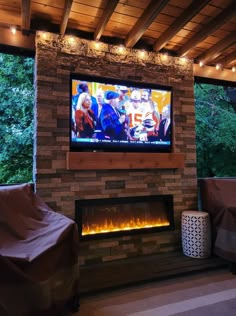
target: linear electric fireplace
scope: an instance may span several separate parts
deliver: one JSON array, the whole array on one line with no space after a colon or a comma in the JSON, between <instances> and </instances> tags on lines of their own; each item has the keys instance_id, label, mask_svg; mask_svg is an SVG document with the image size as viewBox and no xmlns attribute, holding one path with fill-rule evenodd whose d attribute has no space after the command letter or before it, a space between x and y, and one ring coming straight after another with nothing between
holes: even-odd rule
<instances>
[{"instance_id":1,"label":"linear electric fireplace","mask_svg":"<svg viewBox=\"0 0 236 316\"><path fill-rule=\"evenodd\" d=\"M174 229L173 204L173 195L154 195L152 196L126 197L83 200L75 200L75 218L79 231L80 240L88 240L119 236L149 232L147 233L170 230Z\"/></svg>"}]
</instances>

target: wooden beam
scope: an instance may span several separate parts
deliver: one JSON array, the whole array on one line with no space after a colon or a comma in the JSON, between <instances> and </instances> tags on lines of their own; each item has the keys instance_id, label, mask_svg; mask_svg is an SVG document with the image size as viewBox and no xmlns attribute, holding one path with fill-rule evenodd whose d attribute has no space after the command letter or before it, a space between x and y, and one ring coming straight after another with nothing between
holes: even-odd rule
<instances>
[{"instance_id":1,"label":"wooden beam","mask_svg":"<svg viewBox=\"0 0 236 316\"><path fill-rule=\"evenodd\" d=\"M60 26L60 34L63 35L64 35L67 27L69 17L73 1L74 0L65 0L65 2L64 7L62 20Z\"/></svg>"},{"instance_id":2,"label":"wooden beam","mask_svg":"<svg viewBox=\"0 0 236 316\"><path fill-rule=\"evenodd\" d=\"M22 30L30 30L31 11L31 0L22 0Z\"/></svg>"},{"instance_id":3,"label":"wooden beam","mask_svg":"<svg viewBox=\"0 0 236 316\"><path fill-rule=\"evenodd\" d=\"M195 48L195 46L217 30L223 25L234 17L236 16L236 4L235 0L233 0L233 3L227 8L223 11L206 25L204 25L202 29L194 36L187 41L185 45L184 45L177 51L177 55L179 56L183 56L187 54L192 48Z\"/></svg>"},{"instance_id":4,"label":"wooden beam","mask_svg":"<svg viewBox=\"0 0 236 316\"><path fill-rule=\"evenodd\" d=\"M107 4L107 6L104 10L103 15L100 17L99 22L96 28L94 35L94 40L98 41L102 35L103 32L108 22L116 7L119 1L120 0L109 0Z\"/></svg>"},{"instance_id":5,"label":"wooden beam","mask_svg":"<svg viewBox=\"0 0 236 316\"><path fill-rule=\"evenodd\" d=\"M169 169L184 168L184 154L180 153L136 153L96 152L67 152L67 170L95 170L122 169L164 169Z\"/></svg>"},{"instance_id":6,"label":"wooden beam","mask_svg":"<svg viewBox=\"0 0 236 316\"><path fill-rule=\"evenodd\" d=\"M194 63L193 68L194 77L199 77L215 79L220 80L231 81L236 83L236 77L233 75L232 70L227 69L223 69L223 71L216 70L216 68L211 66L207 66L201 67L197 64L195 64Z\"/></svg>"},{"instance_id":7,"label":"wooden beam","mask_svg":"<svg viewBox=\"0 0 236 316\"><path fill-rule=\"evenodd\" d=\"M12 36L12 34L10 34L10 32L9 28L5 28L0 26L0 35L1 33L0 40L0 45L5 45L8 47L12 47L18 49L18 51L25 50L31 52L35 52L35 35L34 33L30 33L30 34L26 36L22 34L22 32L18 30L16 32L16 36Z\"/></svg>"},{"instance_id":8,"label":"wooden beam","mask_svg":"<svg viewBox=\"0 0 236 316\"><path fill-rule=\"evenodd\" d=\"M222 64L224 67L228 67L232 64L236 64L236 50L234 51L228 55L221 59L220 58L218 62Z\"/></svg>"},{"instance_id":9,"label":"wooden beam","mask_svg":"<svg viewBox=\"0 0 236 316\"><path fill-rule=\"evenodd\" d=\"M217 58L223 50L228 48L233 44L236 42L236 31L235 31L231 33L226 37L221 40L209 49L204 53L197 57L198 62L199 61L203 61L205 64Z\"/></svg>"},{"instance_id":10,"label":"wooden beam","mask_svg":"<svg viewBox=\"0 0 236 316\"><path fill-rule=\"evenodd\" d=\"M156 1L158 0L152 0L150 4L148 6L144 11L142 15L137 21L136 23L131 30L126 38L125 42L125 46L130 48L134 46L141 37L146 30L151 24L164 7L166 6L169 1L170 0L162 0Z\"/></svg>"},{"instance_id":11,"label":"wooden beam","mask_svg":"<svg viewBox=\"0 0 236 316\"><path fill-rule=\"evenodd\" d=\"M172 26L167 29L158 39L155 43L153 47L154 51L160 51L172 37L176 35L193 17L203 9L203 7L211 0L202 0L200 1L193 1L191 5L186 9L183 12L174 22Z\"/></svg>"}]
</instances>

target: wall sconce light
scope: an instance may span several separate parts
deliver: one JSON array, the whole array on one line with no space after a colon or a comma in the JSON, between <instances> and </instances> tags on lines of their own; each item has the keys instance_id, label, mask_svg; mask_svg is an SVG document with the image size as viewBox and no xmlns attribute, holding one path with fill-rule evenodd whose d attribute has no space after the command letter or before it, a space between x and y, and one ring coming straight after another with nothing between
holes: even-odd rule
<instances>
[{"instance_id":1,"label":"wall sconce light","mask_svg":"<svg viewBox=\"0 0 236 316\"><path fill-rule=\"evenodd\" d=\"M236 72L236 67L234 65L232 68L232 72Z\"/></svg>"}]
</instances>

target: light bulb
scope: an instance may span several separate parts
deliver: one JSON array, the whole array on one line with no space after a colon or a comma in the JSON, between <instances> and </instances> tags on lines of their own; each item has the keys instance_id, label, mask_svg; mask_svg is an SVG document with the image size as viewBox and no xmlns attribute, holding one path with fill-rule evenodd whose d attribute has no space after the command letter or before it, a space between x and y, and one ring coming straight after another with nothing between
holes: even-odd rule
<instances>
[{"instance_id":1,"label":"light bulb","mask_svg":"<svg viewBox=\"0 0 236 316\"><path fill-rule=\"evenodd\" d=\"M97 41L96 40L94 44L96 49L99 49L100 47L100 43Z\"/></svg>"},{"instance_id":2,"label":"light bulb","mask_svg":"<svg viewBox=\"0 0 236 316\"><path fill-rule=\"evenodd\" d=\"M200 67L204 67L204 62L202 61L200 61L199 64Z\"/></svg>"},{"instance_id":3,"label":"light bulb","mask_svg":"<svg viewBox=\"0 0 236 316\"><path fill-rule=\"evenodd\" d=\"M140 58L144 58L146 54L145 50L143 50L139 52L139 54Z\"/></svg>"},{"instance_id":4,"label":"light bulb","mask_svg":"<svg viewBox=\"0 0 236 316\"><path fill-rule=\"evenodd\" d=\"M15 35L16 33L16 27L12 26L10 29L12 34Z\"/></svg>"},{"instance_id":5,"label":"light bulb","mask_svg":"<svg viewBox=\"0 0 236 316\"><path fill-rule=\"evenodd\" d=\"M125 51L125 47L122 45L120 45L118 49L119 53L123 53Z\"/></svg>"}]
</instances>

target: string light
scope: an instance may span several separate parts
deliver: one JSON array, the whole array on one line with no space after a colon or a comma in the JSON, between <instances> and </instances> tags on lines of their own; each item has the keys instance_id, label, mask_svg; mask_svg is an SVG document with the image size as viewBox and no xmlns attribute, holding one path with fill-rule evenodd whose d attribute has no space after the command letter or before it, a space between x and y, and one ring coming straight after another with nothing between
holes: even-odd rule
<instances>
[{"instance_id":1,"label":"string light","mask_svg":"<svg viewBox=\"0 0 236 316\"><path fill-rule=\"evenodd\" d=\"M40 31L40 34L44 40L46 40L48 36L47 37L47 32L42 31L41 33Z\"/></svg>"},{"instance_id":2,"label":"string light","mask_svg":"<svg viewBox=\"0 0 236 316\"><path fill-rule=\"evenodd\" d=\"M121 44L118 48L118 52L121 53L123 53L125 51L125 47L122 45Z\"/></svg>"},{"instance_id":3,"label":"string light","mask_svg":"<svg viewBox=\"0 0 236 316\"><path fill-rule=\"evenodd\" d=\"M216 70L221 70L222 69L222 65L218 63L216 65Z\"/></svg>"},{"instance_id":4,"label":"string light","mask_svg":"<svg viewBox=\"0 0 236 316\"><path fill-rule=\"evenodd\" d=\"M181 60L184 64L187 60L187 57L181 57Z\"/></svg>"},{"instance_id":5,"label":"string light","mask_svg":"<svg viewBox=\"0 0 236 316\"><path fill-rule=\"evenodd\" d=\"M169 54L166 52L162 54L164 62L165 61L167 61L169 57Z\"/></svg>"},{"instance_id":6,"label":"string light","mask_svg":"<svg viewBox=\"0 0 236 316\"><path fill-rule=\"evenodd\" d=\"M139 52L139 57L141 58L145 58L146 53L145 50L143 50Z\"/></svg>"},{"instance_id":7,"label":"string light","mask_svg":"<svg viewBox=\"0 0 236 316\"><path fill-rule=\"evenodd\" d=\"M204 67L204 61L200 61L199 64L200 67Z\"/></svg>"},{"instance_id":8,"label":"string light","mask_svg":"<svg viewBox=\"0 0 236 316\"><path fill-rule=\"evenodd\" d=\"M68 38L68 42L71 44L75 43L75 38L72 36L71 36Z\"/></svg>"},{"instance_id":9,"label":"string light","mask_svg":"<svg viewBox=\"0 0 236 316\"><path fill-rule=\"evenodd\" d=\"M12 26L10 29L11 32L14 36L16 33L16 27Z\"/></svg>"},{"instance_id":10,"label":"string light","mask_svg":"<svg viewBox=\"0 0 236 316\"><path fill-rule=\"evenodd\" d=\"M95 48L98 49L100 48L100 43L97 41L95 41L94 44Z\"/></svg>"}]
</instances>

